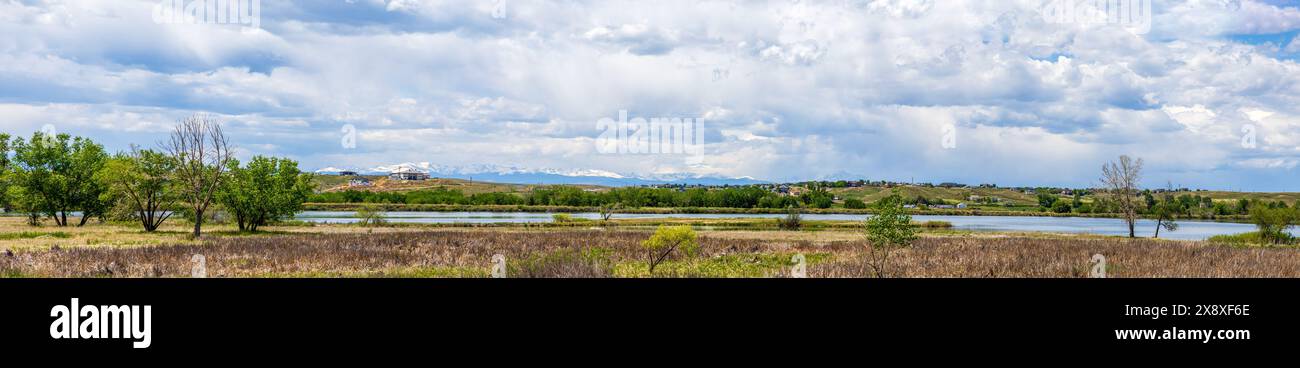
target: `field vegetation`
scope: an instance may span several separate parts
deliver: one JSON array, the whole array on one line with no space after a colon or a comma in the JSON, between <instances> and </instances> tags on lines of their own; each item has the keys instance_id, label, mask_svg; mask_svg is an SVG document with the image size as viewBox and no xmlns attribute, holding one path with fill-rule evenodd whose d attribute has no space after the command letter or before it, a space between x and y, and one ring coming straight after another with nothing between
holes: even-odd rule
<instances>
[{"instance_id":1,"label":"field vegetation","mask_svg":"<svg viewBox=\"0 0 1300 368\"><path fill-rule=\"evenodd\" d=\"M488 277L493 254L505 255L511 277L788 277L794 254L805 254L809 277L876 277L870 254L870 244L860 232L836 232L820 238L802 238L807 232L766 232L760 237L745 236L756 232L700 231L694 256L673 252L650 273L645 243L654 233L648 230L528 229L474 229L417 229L369 234L356 232L284 233L271 236L210 236L199 242L169 241L158 244L127 246L64 246L57 250L18 249L11 255L0 254L0 275L15 277L189 277L192 254L205 254L209 277ZM1092 254L1106 255L1111 277L1300 277L1300 250L1293 247L1248 247L1196 242L1138 239L963 234L954 236L922 236L889 255L888 277L1036 277L1069 278L1085 277Z\"/></svg>"}]
</instances>

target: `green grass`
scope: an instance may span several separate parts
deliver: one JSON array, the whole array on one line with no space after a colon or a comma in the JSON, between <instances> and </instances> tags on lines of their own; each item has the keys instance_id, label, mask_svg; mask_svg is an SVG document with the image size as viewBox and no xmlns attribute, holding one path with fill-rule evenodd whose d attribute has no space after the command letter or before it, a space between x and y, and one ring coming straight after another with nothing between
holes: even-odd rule
<instances>
[{"instance_id":1,"label":"green grass","mask_svg":"<svg viewBox=\"0 0 1300 368\"><path fill-rule=\"evenodd\" d=\"M25 274L19 271L15 270L6 270L0 273L0 279L7 278L34 278L38 277L37 275Z\"/></svg>"},{"instance_id":2,"label":"green grass","mask_svg":"<svg viewBox=\"0 0 1300 368\"><path fill-rule=\"evenodd\" d=\"M374 271L346 272L317 271L282 273L267 273L254 275L258 278L485 278L489 276L489 270L484 268L464 267L409 267Z\"/></svg>"},{"instance_id":3,"label":"green grass","mask_svg":"<svg viewBox=\"0 0 1300 368\"><path fill-rule=\"evenodd\" d=\"M70 238L73 236L65 232L51 232L47 233L43 232L37 232L23 231L25 232L7 233L0 234L0 240L30 239L45 237L50 237L64 239Z\"/></svg>"},{"instance_id":4,"label":"green grass","mask_svg":"<svg viewBox=\"0 0 1300 368\"><path fill-rule=\"evenodd\" d=\"M767 277L786 272L795 264L791 260L794 253L781 253L769 254L754 254L727 255L704 259L676 260L664 262L656 267L655 275L662 276L716 278L754 278ZM647 261L634 261L615 264L613 270L614 277L650 277ZM828 253L805 254L807 265L829 262L833 256Z\"/></svg>"},{"instance_id":5,"label":"green grass","mask_svg":"<svg viewBox=\"0 0 1300 368\"><path fill-rule=\"evenodd\" d=\"M1287 237L1280 243L1276 243L1265 240L1259 231L1246 233L1227 235L1218 235L1210 237L1207 241L1211 243L1241 247L1248 246L1284 246L1297 245L1300 240L1287 234L1282 234Z\"/></svg>"}]
</instances>

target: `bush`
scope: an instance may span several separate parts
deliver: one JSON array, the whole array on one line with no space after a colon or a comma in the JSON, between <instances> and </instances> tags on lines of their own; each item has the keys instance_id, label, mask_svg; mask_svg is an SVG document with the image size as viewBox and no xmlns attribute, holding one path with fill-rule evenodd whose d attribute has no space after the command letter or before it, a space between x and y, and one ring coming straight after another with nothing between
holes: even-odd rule
<instances>
[{"instance_id":1,"label":"bush","mask_svg":"<svg viewBox=\"0 0 1300 368\"><path fill-rule=\"evenodd\" d=\"M865 202L859 199L846 199L843 206L847 209L864 209L868 207Z\"/></svg>"},{"instance_id":2,"label":"bush","mask_svg":"<svg viewBox=\"0 0 1300 368\"><path fill-rule=\"evenodd\" d=\"M566 213L560 213L552 215L553 222L558 223L566 223L573 222L573 219L571 215Z\"/></svg>"},{"instance_id":3,"label":"bush","mask_svg":"<svg viewBox=\"0 0 1300 368\"><path fill-rule=\"evenodd\" d=\"M661 225L651 237L641 244L647 251L649 271L652 275L657 266L664 261L679 248L688 257L694 257L699 248L696 232L688 225L678 226L665 226Z\"/></svg>"},{"instance_id":4,"label":"bush","mask_svg":"<svg viewBox=\"0 0 1300 368\"><path fill-rule=\"evenodd\" d=\"M1052 206L1052 211L1056 213L1070 213L1072 209L1071 204L1065 201L1056 201Z\"/></svg>"},{"instance_id":5,"label":"bush","mask_svg":"<svg viewBox=\"0 0 1300 368\"><path fill-rule=\"evenodd\" d=\"M379 211L377 207L373 206L365 206L359 209L358 209L355 216L360 219L359 224L363 226L380 226L386 224L387 221L383 213Z\"/></svg>"},{"instance_id":6,"label":"bush","mask_svg":"<svg viewBox=\"0 0 1300 368\"><path fill-rule=\"evenodd\" d=\"M787 216L783 218L778 218L777 221L778 228L782 230L799 230L802 226L802 219L798 208L790 207Z\"/></svg>"},{"instance_id":7,"label":"bush","mask_svg":"<svg viewBox=\"0 0 1300 368\"><path fill-rule=\"evenodd\" d=\"M892 253L899 249L908 247L916 238L916 229L912 227L911 217L903 207L903 201L896 193L877 202L877 212L865 222L867 237L870 242L869 263L877 277L883 278L888 276L888 260Z\"/></svg>"},{"instance_id":8,"label":"bush","mask_svg":"<svg viewBox=\"0 0 1300 368\"><path fill-rule=\"evenodd\" d=\"M1262 240L1268 243L1280 244L1291 239L1291 236L1286 231L1295 224L1297 215L1295 211L1284 207L1280 208L1272 208L1263 204L1258 204L1250 208L1250 217L1252 222L1257 226Z\"/></svg>"}]
</instances>

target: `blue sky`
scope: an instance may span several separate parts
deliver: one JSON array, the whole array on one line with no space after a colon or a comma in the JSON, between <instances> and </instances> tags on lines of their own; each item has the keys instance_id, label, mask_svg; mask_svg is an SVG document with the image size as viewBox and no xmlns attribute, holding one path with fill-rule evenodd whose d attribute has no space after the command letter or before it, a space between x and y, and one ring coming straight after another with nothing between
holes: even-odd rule
<instances>
[{"instance_id":1,"label":"blue sky","mask_svg":"<svg viewBox=\"0 0 1300 368\"><path fill-rule=\"evenodd\" d=\"M1300 192L1300 40L1300 12L1295 1L1154 0L1149 30L1118 24L1052 21L1041 13L1048 0L1004 1L859 0L687 1L366 0L297 2L262 0L259 28L225 24L160 24L152 19L156 1L0 1L0 125L0 131L25 135L48 125L60 132L92 137L119 151L132 143L151 146L164 137L176 119L203 111L221 118L243 157L258 154L293 157L306 168L366 168L405 162L599 170L636 175L683 173L784 181L830 177L1084 187L1095 184L1101 164L1125 153L1146 160L1145 186L1175 185L1219 189ZM673 155L613 155L596 152L596 120L617 117L620 109L635 117L699 118L704 120L705 142L701 161ZM357 128L356 148L341 144L345 125Z\"/></svg>"}]
</instances>

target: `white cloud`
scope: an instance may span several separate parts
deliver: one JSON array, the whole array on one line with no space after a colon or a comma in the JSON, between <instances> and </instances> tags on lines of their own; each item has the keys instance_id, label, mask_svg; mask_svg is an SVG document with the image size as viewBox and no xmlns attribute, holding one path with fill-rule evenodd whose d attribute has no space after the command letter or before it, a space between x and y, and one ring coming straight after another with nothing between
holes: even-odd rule
<instances>
[{"instance_id":1,"label":"white cloud","mask_svg":"<svg viewBox=\"0 0 1300 368\"><path fill-rule=\"evenodd\" d=\"M365 167L399 162L478 163L650 173L688 172L779 179L809 178L847 172L877 178L1028 184L1089 185L1100 162L1124 153L1148 157L1152 181L1174 176L1185 183L1222 184L1225 176L1293 169L1300 158L1300 65L1228 36L1288 32L1299 28L1297 9L1255 1L1157 1L1152 33L1139 36L1117 27L1045 23L1037 0L987 2L876 0L858 1L505 1L497 14L493 2L372 0L343 3L267 3L260 31L235 27L158 25L149 20L153 1L0 2L0 109L5 131L26 132L50 121L121 146L130 142L150 143L178 117L207 110L228 118L247 153L292 155L309 167ZM594 152L595 121L621 111L644 117L705 118L708 128L705 163L692 165L677 157L603 156ZM344 123L359 129L359 148L350 151L337 143ZM1244 123L1258 126L1259 147L1247 150L1239 144ZM957 126L957 149L939 147L941 127ZM1298 189L1292 183L1269 183L1261 187ZM1295 54L1296 40L1281 52ZM1261 118L1243 111L1273 112Z\"/></svg>"}]
</instances>

